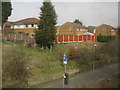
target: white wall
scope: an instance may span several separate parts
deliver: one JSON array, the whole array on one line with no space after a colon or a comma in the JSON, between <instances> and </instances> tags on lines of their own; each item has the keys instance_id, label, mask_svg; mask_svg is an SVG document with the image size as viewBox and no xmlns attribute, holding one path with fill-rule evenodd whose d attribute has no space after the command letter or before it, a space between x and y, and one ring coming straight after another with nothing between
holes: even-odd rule
<instances>
[{"instance_id":1,"label":"white wall","mask_svg":"<svg viewBox=\"0 0 120 90\"><path fill-rule=\"evenodd\" d=\"M27 28L26 25L13 25L12 24L11 29L24 29L25 27L25 29L28 28L38 28L38 27L35 23L33 27L32 26L30 23L28 26L27 24Z\"/></svg>"},{"instance_id":2,"label":"white wall","mask_svg":"<svg viewBox=\"0 0 120 90\"><path fill-rule=\"evenodd\" d=\"M1 25L0 27L0 31L2 29Z\"/></svg>"}]
</instances>

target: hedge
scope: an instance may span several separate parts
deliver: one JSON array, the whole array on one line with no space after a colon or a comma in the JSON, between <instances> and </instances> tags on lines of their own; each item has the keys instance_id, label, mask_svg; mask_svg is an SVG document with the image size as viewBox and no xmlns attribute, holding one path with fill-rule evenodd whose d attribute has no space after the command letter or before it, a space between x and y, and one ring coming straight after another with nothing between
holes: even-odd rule
<instances>
[{"instance_id":1,"label":"hedge","mask_svg":"<svg viewBox=\"0 0 120 90\"><path fill-rule=\"evenodd\" d=\"M101 35L99 36L97 36L97 41L100 42L107 42L113 40L117 39L116 38L116 36L108 35L110 36Z\"/></svg>"}]
</instances>

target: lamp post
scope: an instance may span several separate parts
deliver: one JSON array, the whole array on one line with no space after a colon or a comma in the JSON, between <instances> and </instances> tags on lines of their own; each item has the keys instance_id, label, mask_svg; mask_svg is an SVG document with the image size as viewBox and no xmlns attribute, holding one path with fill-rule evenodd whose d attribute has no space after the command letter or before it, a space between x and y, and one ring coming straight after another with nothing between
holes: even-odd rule
<instances>
[{"instance_id":1,"label":"lamp post","mask_svg":"<svg viewBox=\"0 0 120 90\"><path fill-rule=\"evenodd\" d=\"M95 66L95 62L96 56L95 58L96 54L95 56L96 50L96 46L98 45L94 44L94 45L93 49L94 47L93 55L93 62L92 67L94 70Z\"/></svg>"}]
</instances>

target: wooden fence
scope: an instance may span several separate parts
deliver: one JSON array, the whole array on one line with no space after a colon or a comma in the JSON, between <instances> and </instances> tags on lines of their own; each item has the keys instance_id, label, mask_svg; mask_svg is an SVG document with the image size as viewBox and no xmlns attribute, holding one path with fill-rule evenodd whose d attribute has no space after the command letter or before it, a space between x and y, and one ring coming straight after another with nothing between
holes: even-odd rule
<instances>
[{"instance_id":1,"label":"wooden fence","mask_svg":"<svg viewBox=\"0 0 120 90\"><path fill-rule=\"evenodd\" d=\"M97 37L96 39L96 36L88 36L74 35L58 35L57 38L57 42L59 43L72 42L77 42L90 41L96 41Z\"/></svg>"},{"instance_id":2,"label":"wooden fence","mask_svg":"<svg viewBox=\"0 0 120 90\"><path fill-rule=\"evenodd\" d=\"M27 43L34 44L35 42L35 41L34 37L31 37L24 34L8 34L6 37L6 39L10 41L14 41L18 40L25 41Z\"/></svg>"},{"instance_id":3,"label":"wooden fence","mask_svg":"<svg viewBox=\"0 0 120 90\"><path fill-rule=\"evenodd\" d=\"M63 43L73 42L77 42L90 41L96 41L97 37L96 39L96 36L88 36L74 35L58 35L57 38L58 39L54 42ZM26 42L34 44L35 42L35 41L34 37L30 37L26 35L22 34L8 34L7 36L7 40L12 41L18 40L22 40Z\"/></svg>"}]
</instances>

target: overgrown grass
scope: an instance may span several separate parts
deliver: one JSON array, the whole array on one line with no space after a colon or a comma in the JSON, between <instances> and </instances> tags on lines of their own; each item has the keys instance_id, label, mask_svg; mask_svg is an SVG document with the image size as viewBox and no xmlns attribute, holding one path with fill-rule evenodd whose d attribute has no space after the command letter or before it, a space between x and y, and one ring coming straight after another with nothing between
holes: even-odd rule
<instances>
[{"instance_id":1,"label":"overgrown grass","mask_svg":"<svg viewBox=\"0 0 120 90\"><path fill-rule=\"evenodd\" d=\"M11 60L16 54L18 58L17 58L19 61L22 56L24 58L26 57L30 60L26 60L27 71L29 74L27 77L27 81L26 83L30 86L35 85L40 83L44 83L50 81L54 79L58 79L58 78L62 77L64 70L63 58L64 54L65 53L68 57L67 71L73 71L74 73L74 70L79 69L79 72L81 72L92 69L93 60L95 60L95 64L96 68L104 65L117 62L117 60L113 60L117 57L116 50L118 49L115 49L116 44L115 42L111 42L103 43L96 42L97 46L96 49L96 54L94 54L97 57L93 58L94 42L84 42L68 44L54 44L54 46L51 54L50 51L51 50L42 50L41 48L37 48L37 47L32 48L25 46L24 46L22 41L16 41L18 42L8 43L4 42L3 44L3 53L6 53L2 56ZM10 84L14 84L14 80L9 79L10 74L4 77L7 78L8 78L6 82ZM15 54L14 52L14 48L15 49L18 51ZM25 54L27 55L22 55L21 52L22 51ZM6 52L14 53L13 54L10 54ZM110 61L108 64L108 58ZM4 50L7 50L7 52L5 51ZM7 86L8 85L4 86L7 87ZM3 62L5 61L4 59ZM108 46L109 44L109 48ZM112 58L111 56L112 54ZM21 53L21 56L20 55ZM24 80L23 81L24 83Z\"/></svg>"}]
</instances>

